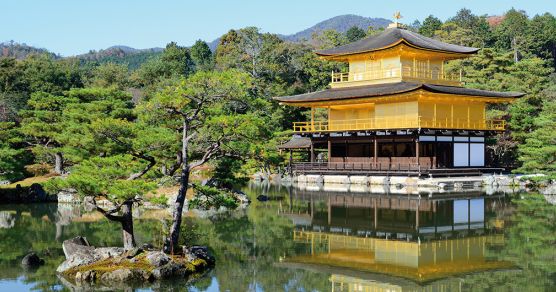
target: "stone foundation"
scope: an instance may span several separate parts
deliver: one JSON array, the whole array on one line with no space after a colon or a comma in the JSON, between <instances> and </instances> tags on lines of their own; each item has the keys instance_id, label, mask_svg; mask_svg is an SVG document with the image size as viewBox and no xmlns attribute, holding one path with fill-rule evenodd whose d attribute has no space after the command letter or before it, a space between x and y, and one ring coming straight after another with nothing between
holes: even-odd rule
<instances>
[{"instance_id":1,"label":"stone foundation","mask_svg":"<svg viewBox=\"0 0 556 292\"><path fill-rule=\"evenodd\" d=\"M518 176L502 175L488 175L468 177L452 177L430 178L423 178L403 176L367 176L355 175L351 176L347 175L300 175L292 178L288 177L283 181L292 182L296 182L300 185L308 185L304 188L320 188L317 186L322 185L324 190L337 190L342 189L346 191L353 189L357 190L376 189L372 186L397 186L397 189L412 187L442 189L450 188L455 190L464 188L488 186L501 187L514 187L523 188L526 186L526 182ZM383 188L378 189L383 190Z\"/></svg>"}]
</instances>

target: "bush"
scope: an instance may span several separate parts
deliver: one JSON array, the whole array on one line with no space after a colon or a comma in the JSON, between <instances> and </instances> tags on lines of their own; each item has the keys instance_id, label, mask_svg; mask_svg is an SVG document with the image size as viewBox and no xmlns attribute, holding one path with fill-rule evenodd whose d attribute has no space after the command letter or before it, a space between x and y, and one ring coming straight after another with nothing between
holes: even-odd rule
<instances>
[{"instance_id":1,"label":"bush","mask_svg":"<svg viewBox=\"0 0 556 292\"><path fill-rule=\"evenodd\" d=\"M229 209L234 209L239 206L239 202L235 195L231 192L226 190L218 189L214 187L209 186L193 185L194 193L194 198L189 201L189 207L207 210L211 208L219 209L221 207L225 207Z\"/></svg>"},{"instance_id":2,"label":"bush","mask_svg":"<svg viewBox=\"0 0 556 292\"><path fill-rule=\"evenodd\" d=\"M50 173L52 169L48 164L44 163L39 163L41 164L33 164L25 166L25 170L34 176L43 176Z\"/></svg>"},{"instance_id":3,"label":"bush","mask_svg":"<svg viewBox=\"0 0 556 292\"><path fill-rule=\"evenodd\" d=\"M164 195L162 195L160 196L148 198L148 201L154 204L159 205L166 206L167 204L168 198Z\"/></svg>"}]
</instances>

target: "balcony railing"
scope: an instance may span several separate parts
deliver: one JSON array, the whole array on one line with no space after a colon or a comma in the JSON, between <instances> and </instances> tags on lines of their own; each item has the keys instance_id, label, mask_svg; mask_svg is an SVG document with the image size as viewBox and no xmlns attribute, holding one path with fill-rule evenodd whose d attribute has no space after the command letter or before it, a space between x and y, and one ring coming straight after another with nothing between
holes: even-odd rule
<instances>
[{"instance_id":1,"label":"balcony railing","mask_svg":"<svg viewBox=\"0 0 556 292\"><path fill-rule=\"evenodd\" d=\"M442 119L436 118L414 117L416 118L381 118L359 119L342 120L320 121L294 122L293 128L294 132L302 133L309 132L321 132L344 131L395 129L421 128L442 129L482 130L504 131L506 125L504 120L473 120L454 118L456 119L446 118Z\"/></svg>"},{"instance_id":2,"label":"balcony railing","mask_svg":"<svg viewBox=\"0 0 556 292\"><path fill-rule=\"evenodd\" d=\"M361 72L356 72L332 73L332 84L336 84L350 82L368 81L377 80L394 79L398 78L431 81L442 81L439 83L458 84L461 82L461 74L457 74L447 73L441 70L427 70L419 69L409 66L401 66L393 68L373 70Z\"/></svg>"}]
</instances>

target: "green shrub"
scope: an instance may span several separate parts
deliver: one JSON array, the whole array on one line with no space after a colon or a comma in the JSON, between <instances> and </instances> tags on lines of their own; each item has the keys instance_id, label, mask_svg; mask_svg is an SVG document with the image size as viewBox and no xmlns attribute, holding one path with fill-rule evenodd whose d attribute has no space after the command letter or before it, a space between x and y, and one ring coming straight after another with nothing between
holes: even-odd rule
<instances>
[{"instance_id":1,"label":"green shrub","mask_svg":"<svg viewBox=\"0 0 556 292\"><path fill-rule=\"evenodd\" d=\"M238 200L234 194L226 190L217 189L217 188L208 186L194 185L194 196L189 202L189 207L207 210L214 207L214 208L218 209L223 206L229 209L233 209L238 208L239 204Z\"/></svg>"}]
</instances>

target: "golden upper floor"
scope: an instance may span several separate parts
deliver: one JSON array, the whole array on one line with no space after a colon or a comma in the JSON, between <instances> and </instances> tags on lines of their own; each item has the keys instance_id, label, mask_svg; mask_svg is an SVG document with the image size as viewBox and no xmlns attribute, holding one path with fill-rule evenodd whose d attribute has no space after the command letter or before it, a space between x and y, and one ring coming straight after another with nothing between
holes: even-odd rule
<instances>
[{"instance_id":1,"label":"golden upper floor","mask_svg":"<svg viewBox=\"0 0 556 292\"><path fill-rule=\"evenodd\" d=\"M396 25L379 34L342 46L316 52L320 57L329 60L349 63L349 71L341 73L331 72L331 88L320 91L290 96L275 97L281 104L312 108L311 121L294 123L294 132L319 132L406 129L423 129L488 130L501 131L505 129L505 122L501 120L490 120L485 117L486 104L511 102L525 94L514 92L500 92L463 88L461 81L461 73L451 74L446 71L445 64L451 60L465 58L476 53L479 49L444 43L401 28ZM327 117L320 120L315 118L313 111L318 108L328 109Z\"/></svg>"},{"instance_id":2,"label":"golden upper floor","mask_svg":"<svg viewBox=\"0 0 556 292\"><path fill-rule=\"evenodd\" d=\"M383 33L363 39L359 41L335 48L316 52L324 59L349 63L349 72L332 72L331 81L331 88L399 82L403 81L455 86L461 86L461 74L448 73L445 68L446 62L450 60L464 58L476 53L479 49L444 43L398 27L387 28Z\"/></svg>"},{"instance_id":3,"label":"golden upper floor","mask_svg":"<svg viewBox=\"0 0 556 292\"><path fill-rule=\"evenodd\" d=\"M400 82L395 83L339 88L293 96L277 98L285 104L312 108L310 121L302 122L294 122L294 131L299 133L401 129L443 129L466 130L488 130L501 131L505 129L505 122L501 120L491 120L486 118L486 105L490 103L508 103L523 95L519 93L503 93L457 87ZM321 114L314 115L319 108Z\"/></svg>"}]
</instances>

